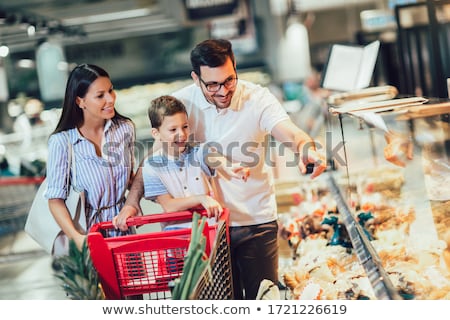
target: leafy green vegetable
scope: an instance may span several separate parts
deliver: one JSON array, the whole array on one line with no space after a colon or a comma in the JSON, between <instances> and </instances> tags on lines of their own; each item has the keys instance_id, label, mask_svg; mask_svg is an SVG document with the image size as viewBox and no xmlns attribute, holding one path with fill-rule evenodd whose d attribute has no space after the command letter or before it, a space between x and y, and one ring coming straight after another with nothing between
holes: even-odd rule
<instances>
[{"instance_id":1,"label":"leafy green vegetable","mask_svg":"<svg viewBox=\"0 0 450 320\"><path fill-rule=\"evenodd\" d=\"M184 265L183 272L180 278L176 279L174 288L172 292L172 299L177 300L187 300L192 293L202 273L209 265L209 259L205 252L206 242L206 238L203 232L204 227L206 223L206 217L200 217L200 214L194 212L193 216L191 238L187 254L184 260Z\"/></svg>"}]
</instances>

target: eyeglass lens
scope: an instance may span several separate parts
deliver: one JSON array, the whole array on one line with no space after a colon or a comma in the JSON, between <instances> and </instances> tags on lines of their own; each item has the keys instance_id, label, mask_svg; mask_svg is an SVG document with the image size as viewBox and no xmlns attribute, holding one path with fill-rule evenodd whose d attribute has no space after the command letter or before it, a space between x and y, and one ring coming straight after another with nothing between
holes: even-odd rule
<instances>
[{"instance_id":1,"label":"eyeglass lens","mask_svg":"<svg viewBox=\"0 0 450 320\"><path fill-rule=\"evenodd\" d=\"M232 88L236 84L237 78L235 77L231 77L233 78L230 78L221 83L210 83L208 84L204 82L206 89L211 92L215 92L219 91L222 86L223 86L228 89Z\"/></svg>"}]
</instances>

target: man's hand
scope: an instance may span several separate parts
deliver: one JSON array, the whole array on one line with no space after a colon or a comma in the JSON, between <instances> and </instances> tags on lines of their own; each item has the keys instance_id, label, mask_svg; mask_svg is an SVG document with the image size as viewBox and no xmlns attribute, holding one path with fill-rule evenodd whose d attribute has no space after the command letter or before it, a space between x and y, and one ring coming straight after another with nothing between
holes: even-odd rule
<instances>
[{"instance_id":1,"label":"man's hand","mask_svg":"<svg viewBox=\"0 0 450 320\"><path fill-rule=\"evenodd\" d=\"M302 174L306 174L307 170L306 166L310 163L315 165L310 178L314 178L320 175L326 169L327 163L325 154L316 150L316 144L309 135L299 128L289 119L278 123L272 130L272 136L280 142L286 144L296 154L300 155L300 160L298 166Z\"/></svg>"},{"instance_id":2,"label":"man's hand","mask_svg":"<svg viewBox=\"0 0 450 320\"><path fill-rule=\"evenodd\" d=\"M326 155L321 152L316 150L312 147L305 149L305 151L300 153L299 168L302 174L306 174L307 170L307 164L314 164L314 168L311 174L311 179L315 178L325 171L327 166Z\"/></svg>"},{"instance_id":3,"label":"man's hand","mask_svg":"<svg viewBox=\"0 0 450 320\"><path fill-rule=\"evenodd\" d=\"M222 206L215 199L210 196L206 195L198 195L198 200L202 206L207 212L208 217L210 218L214 217L217 222L223 210Z\"/></svg>"}]
</instances>

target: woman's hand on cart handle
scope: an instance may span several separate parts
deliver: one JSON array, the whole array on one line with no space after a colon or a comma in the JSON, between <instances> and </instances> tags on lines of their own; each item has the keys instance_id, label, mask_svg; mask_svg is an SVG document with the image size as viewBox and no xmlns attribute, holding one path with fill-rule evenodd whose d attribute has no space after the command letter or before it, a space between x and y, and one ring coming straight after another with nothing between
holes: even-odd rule
<instances>
[{"instance_id":1,"label":"woman's hand on cart handle","mask_svg":"<svg viewBox=\"0 0 450 320\"><path fill-rule=\"evenodd\" d=\"M115 228L124 231L128 230L127 220L129 217L133 217L137 215L138 211L134 206L130 205L125 205L121 210L119 214L112 219L112 223Z\"/></svg>"}]
</instances>

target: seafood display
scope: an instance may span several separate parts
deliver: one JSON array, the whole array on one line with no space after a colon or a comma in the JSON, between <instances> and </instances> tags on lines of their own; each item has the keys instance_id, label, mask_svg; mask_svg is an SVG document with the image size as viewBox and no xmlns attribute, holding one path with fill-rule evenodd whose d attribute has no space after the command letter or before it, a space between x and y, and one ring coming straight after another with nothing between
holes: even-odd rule
<instances>
[{"instance_id":1,"label":"seafood display","mask_svg":"<svg viewBox=\"0 0 450 320\"><path fill-rule=\"evenodd\" d=\"M423 223L422 215L427 214L404 201L401 196L404 180L402 167L388 170L384 168L382 176L378 169L358 173L353 176L354 185L350 186L355 196L351 197L352 210L365 236L375 250L392 286L401 299L450 299L450 230L450 202L436 201L432 202L432 228L438 234L419 234L417 223ZM324 186L317 184L315 190L308 190L309 195L300 191L296 198L302 200L297 205L291 206L290 212L282 215L283 227L287 230L288 240L292 253L290 257L291 263L282 262L280 270L281 281L288 288L291 299L377 299L372 286L342 223L339 211Z\"/></svg>"},{"instance_id":2,"label":"seafood display","mask_svg":"<svg viewBox=\"0 0 450 320\"><path fill-rule=\"evenodd\" d=\"M297 190L291 185L288 194L278 195L277 199L289 200L279 205L282 239L286 239L291 251L289 255L282 256L279 270L280 280L288 289L292 299L400 299L430 300L450 299L450 138L449 104L422 97L396 97L398 93L395 87L385 86L335 94L328 97L329 113L339 117L330 118L331 143L337 146L331 156L334 164L328 184L299 179Z\"/></svg>"}]
</instances>

